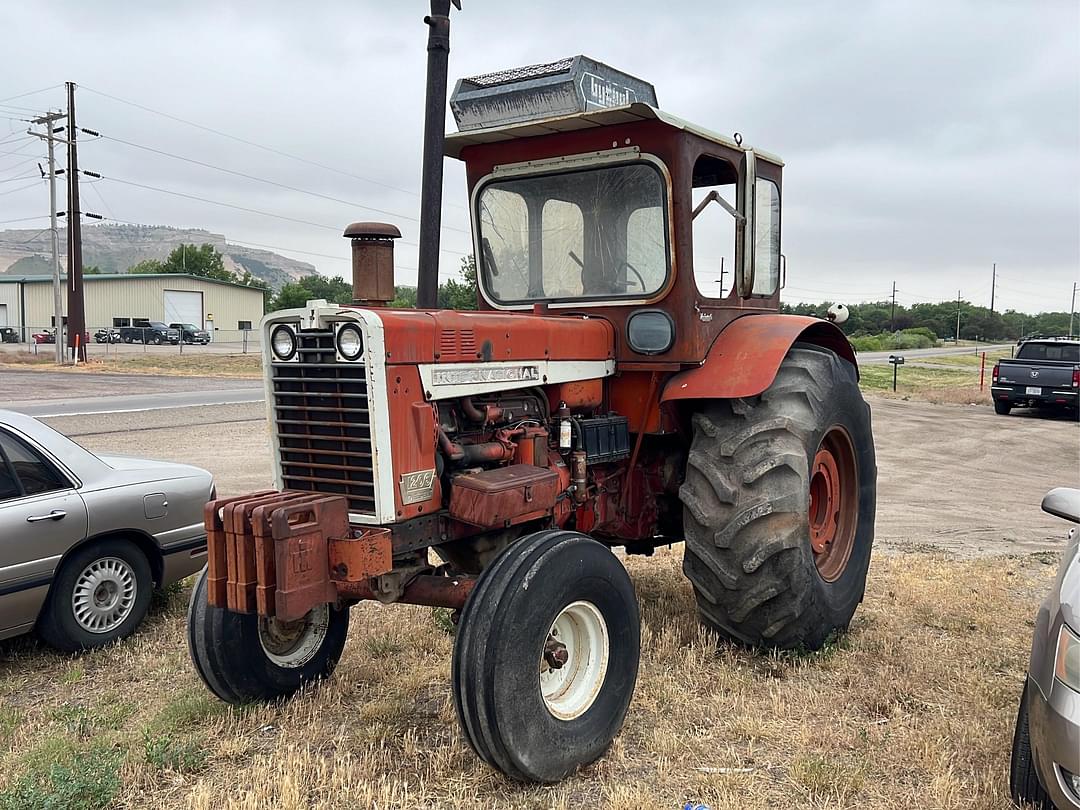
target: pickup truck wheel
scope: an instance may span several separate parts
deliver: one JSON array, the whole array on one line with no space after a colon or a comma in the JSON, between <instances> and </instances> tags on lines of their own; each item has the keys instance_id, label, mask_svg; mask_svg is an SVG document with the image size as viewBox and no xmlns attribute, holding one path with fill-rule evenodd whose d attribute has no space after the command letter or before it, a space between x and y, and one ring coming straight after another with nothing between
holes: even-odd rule
<instances>
[{"instance_id":1,"label":"pickup truck wheel","mask_svg":"<svg viewBox=\"0 0 1080 810\"><path fill-rule=\"evenodd\" d=\"M453 652L452 683L456 713L470 746L486 762L516 780L553 783L602 756L623 724L636 682L640 645L639 614L634 588L624 568L607 547L577 532L553 530L529 535L511 544L483 571L463 610Z\"/></svg>"},{"instance_id":2,"label":"pickup truck wheel","mask_svg":"<svg viewBox=\"0 0 1080 810\"><path fill-rule=\"evenodd\" d=\"M130 335L126 335L122 337L122 339L124 343L130 344L134 341Z\"/></svg>"},{"instance_id":3,"label":"pickup truck wheel","mask_svg":"<svg viewBox=\"0 0 1080 810\"><path fill-rule=\"evenodd\" d=\"M784 359L772 385L761 396L713 403L693 416L693 440L680 496L684 507L684 571L694 588L701 619L728 638L754 646L819 649L833 633L845 629L863 596L873 537L876 495L876 465L869 408L859 392L855 368L829 350L797 343Z\"/></svg>"},{"instance_id":4,"label":"pickup truck wheel","mask_svg":"<svg viewBox=\"0 0 1080 810\"><path fill-rule=\"evenodd\" d=\"M208 605L206 582L206 568L198 576L189 605L188 618L188 640L190 654L197 673L209 689L223 701L233 704L270 701L289 697L306 685L331 675L342 653L348 632L349 610L328 605L319 606L298 621L286 623L252 614L242 614Z\"/></svg>"},{"instance_id":5,"label":"pickup truck wheel","mask_svg":"<svg viewBox=\"0 0 1080 810\"><path fill-rule=\"evenodd\" d=\"M1025 681L1021 697L1014 734L1010 763L1010 795L1014 802L1019 805L1032 807L1036 810L1054 810L1054 805L1039 780L1032 754L1028 721L1029 709L1029 684Z\"/></svg>"},{"instance_id":6,"label":"pickup truck wheel","mask_svg":"<svg viewBox=\"0 0 1080 810\"><path fill-rule=\"evenodd\" d=\"M39 635L52 647L69 652L100 647L131 635L144 618L149 606L153 584L149 562L139 549L127 541L113 539L91 543L76 550L62 565L54 581L37 627Z\"/></svg>"},{"instance_id":7,"label":"pickup truck wheel","mask_svg":"<svg viewBox=\"0 0 1080 810\"><path fill-rule=\"evenodd\" d=\"M1011 411L1012 407L1006 402L994 400L994 409L996 414L1003 415L1008 415Z\"/></svg>"}]
</instances>

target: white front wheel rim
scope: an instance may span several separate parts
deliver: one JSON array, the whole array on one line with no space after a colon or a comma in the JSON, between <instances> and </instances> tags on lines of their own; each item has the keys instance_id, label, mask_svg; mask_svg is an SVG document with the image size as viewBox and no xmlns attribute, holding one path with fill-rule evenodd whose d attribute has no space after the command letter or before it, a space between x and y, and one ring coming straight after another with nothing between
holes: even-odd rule
<instances>
[{"instance_id":1,"label":"white front wheel rim","mask_svg":"<svg viewBox=\"0 0 1080 810\"><path fill-rule=\"evenodd\" d=\"M330 607L324 604L313 609L301 619L293 622L282 622L275 618L259 618L258 634L261 647L269 660L281 668L296 669L302 667L314 658L322 647L328 633L330 617Z\"/></svg>"},{"instance_id":2,"label":"white front wheel rim","mask_svg":"<svg viewBox=\"0 0 1080 810\"><path fill-rule=\"evenodd\" d=\"M565 646L566 661L561 667L553 668L542 652L539 669L539 677L541 692L546 708L558 720L572 720L582 715L593 705L604 683L610 655L610 642L606 623L598 608L590 602L576 601L563 609L552 624L547 640Z\"/></svg>"}]
</instances>

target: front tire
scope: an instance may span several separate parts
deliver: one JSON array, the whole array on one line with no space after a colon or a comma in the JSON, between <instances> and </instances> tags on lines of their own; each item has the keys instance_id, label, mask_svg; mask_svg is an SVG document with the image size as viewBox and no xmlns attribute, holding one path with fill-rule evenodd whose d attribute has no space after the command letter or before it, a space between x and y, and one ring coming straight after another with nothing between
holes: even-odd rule
<instances>
[{"instance_id":1,"label":"front tire","mask_svg":"<svg viewBox=\"0 0 1080 810\"><path fill-rule=\"evenodd\" d=\"M516 780L553 783L602 756L623 724L636 682L640 646L639 613L633 586L623 566L605 546L576 532L553 530L530 535L510 545L484 570L464 607L454 648L452 674L454 700L459 721L471 747L486 762Z\"/></svg>"},{"instance_id":2,"label":"front tire","mask_svg":"<svg viewBox=\"0 0 1080 810\"><path fill-rule=\"evenodd\" d=\"M150 602L153 583L149 562L139 549L127 541L114 539L91 543L78 549L63 563L50 591L46 605L38 623L38 634L51 646L67 653L100 647L132 635L145 616Z\"/></svg>"},{"instance_id":3,"label":"front tire","mask_svg":"<svg viewBox=\"0 0 1080 810\"><path fill-rule=\"evenodd\" d=\"M1054 806L1038 777L1031 748L1029 728L1029 685L1025 683L1021 697L1013 740L1010 764L1010 792L1012 800L1019 805L1027 805L1039 810L1054 810Z\"/></svg>"},{"instance_id":4,"label":"front tire","mask_svg":"<svg viewBox=\"0 0 1080 810\"><path fill-rule=\"evenodd\" d=\"M199 575L192 593L188 614L188 639L191 658L197 672L207 687L221 700L236 705L258 701L265 702L289 697L307 684L329 676L333 671L343 651L349 625L349 610L326 605L315 608L298 622L286 623L252 614L242 614L208 605L206 582L207 572L205 567Z\"/></svg>"},{"instance_id":5,"label":"front tire","mask_svg":"<svg viewBox=\"0 0 1080 810\"><path fill-rule=\"evenodd\" d=\"M797 343L783 361L772 385L761 396L714 403L693 416L694 435L680 497L684 505L684 571L693 585L702 621L722 634L747 645L817 650L836 632L846 629L864 593L874 531L876 492L876 466L869 410L860 393L854 368L831 351Z\"/></svg>"}]
</instances>

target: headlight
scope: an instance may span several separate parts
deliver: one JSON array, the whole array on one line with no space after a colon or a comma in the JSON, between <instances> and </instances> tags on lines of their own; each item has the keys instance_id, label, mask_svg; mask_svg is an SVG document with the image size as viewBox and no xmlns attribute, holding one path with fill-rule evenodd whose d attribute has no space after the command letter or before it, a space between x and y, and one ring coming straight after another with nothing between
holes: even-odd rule
<instances>
[{"instance_id":1,"label":"headlight","mask_svg":"<svg viewBox=\"0 0 1080 810\"><path fill-rule=\"evenodd\" d=\"M275 327L271 334L271 348L273 353L279 360L286 361L290 360L295 356L297 349L297 344L295 335L289 327L282 325Z\"/></svg>"},{"instance_id":2,"label":"headlight","mask_svg":"<svg viewBox=\"0 0 1080 810\"><path fill-rule=\"evenodd\" d=\"M1080 692L1080 639L1068 627L1063 624L1059 632L1055 669L1055 678L1074 690Z\"/></svg>"},{"instance_id":3,"label":"headlight","mask_svg":"<svg viewBox=\"0 0 1080 810\"><path fill-rule=\"evenodd\" d=\"M363 348L362 337L360 331L355 325L347 324L339 329L336 340L338 352L347 360L352 361L357 360L361 355Z\"/></svg>"}]
</instances>

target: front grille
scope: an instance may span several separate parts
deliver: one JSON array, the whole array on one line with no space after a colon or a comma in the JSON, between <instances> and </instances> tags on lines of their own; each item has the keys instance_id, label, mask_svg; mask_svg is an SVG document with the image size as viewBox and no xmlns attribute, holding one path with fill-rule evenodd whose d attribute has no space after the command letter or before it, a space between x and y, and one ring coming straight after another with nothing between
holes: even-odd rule
<instances>
[{"instance_id":1,"label":"front grille","mask_svg":"<svg viewBox=\"0 0 1080 810\"><path fill-rule=\"evenodd\" d=\"M311 491L347 496L351 512L375 516L375 491L372 456L373 451L365 364L361 362L337 362L333 330L300 330L298 334L298 359L293 362L272 362L273 403L283 486L287 489Z\"/></svg>"}]
</instances>

